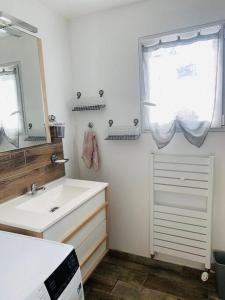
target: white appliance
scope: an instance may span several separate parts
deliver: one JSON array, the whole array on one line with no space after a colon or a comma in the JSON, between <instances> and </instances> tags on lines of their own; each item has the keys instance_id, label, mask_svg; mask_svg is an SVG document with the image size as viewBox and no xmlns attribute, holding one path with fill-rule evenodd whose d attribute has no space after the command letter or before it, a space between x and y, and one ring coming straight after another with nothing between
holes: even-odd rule
<instances>
[{"instance_id":1,"label":"white appliance","mask_svg":"<svg viewBox=\"0 0 225 300\"><path fill-rule=\"evenodd\" d=\"M83 288L79 263L74 248L69 245L62 244L52 241L30 237L22 235L0 231L0 299L9 300L48 300L52 299L57 300L84 300Z\"/></svg>"}]
</instances>

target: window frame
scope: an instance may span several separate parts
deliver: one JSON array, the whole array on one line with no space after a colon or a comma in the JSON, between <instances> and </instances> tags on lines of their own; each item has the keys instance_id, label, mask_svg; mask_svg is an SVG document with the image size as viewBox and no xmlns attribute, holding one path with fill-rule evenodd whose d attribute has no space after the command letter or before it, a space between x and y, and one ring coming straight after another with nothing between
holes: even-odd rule
<instances>
[{"instance_id":1,"label":"window frame","mask_svg":"<svg viewBox=\"0 0 225 300\"><path fill-rule=\"evenodd\" d=\"M202 24L199 25L186 27L178 28L174 30L163 32L142 37L141 36L138 40L138 45L139 67L139 76L140 98L140 111L141 129L142 133L147 133L151 132L151 129L147 129L145 128L143 119L144 113L144 81L143 62L143 58L142 47L150 40L159 38L164 36L176 34L180 34L196 30L196 31L202 29L213 26L223 26L225 29L225 20L220 20L214 22ZM210 128L209 132L225 132L225 34L224 36L223 58L222 85L222 116L221 114L222 122L222 126L217 128ZM177 129L176 128L176 132L181 132L181 130Z\"/></svg>"}]
</instances>

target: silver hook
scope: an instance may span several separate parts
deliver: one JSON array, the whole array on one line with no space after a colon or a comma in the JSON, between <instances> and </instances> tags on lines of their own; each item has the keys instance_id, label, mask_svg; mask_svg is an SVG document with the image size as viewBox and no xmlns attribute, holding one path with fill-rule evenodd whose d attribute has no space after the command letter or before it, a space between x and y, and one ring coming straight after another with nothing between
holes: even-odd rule
<instances>
[{"instance_id":1,"label":"silver hook","mask_svg":"<svg viewBox=\"0 0 225 300\"><path fill-rule=\"evenodd\" d=\"M77 99L80 99L82 94L80 93L82 92L77 92Z\"/></svg>"},{"instance_id":2,"label":"silver hook","mask_svg":"<svg viewBox=\"0 0 225 300\"><path fill-rule=\"evenodd\" d=\"M104 90L99 90L99 96L102 98L104 94Z\"/></svg>"},{"instance_id":3,"label":"silver hook","mask_svg":"<svg viewBox=\"0 0 225 300\"><path fill-rule=\"evenodd\" d=\"M135 127L138 125L139 121L137 118L133 120Z\"/></svg>"},{"instance_id":4,"label":"silver hook","mask_svg":"<svg viewBox=\"0 0 225 300\"><path fill-rule=\"evenodd\" d=\"M55 115L49 115L48 118L50 122L54 122L56 119Z\"/></svg>"},{"instance_id":5,"label":"silver hook","mask_svg":"<svg viewBox=\"0 0 225 300\"><path fill-rule=\"evenodd\" d=\"M88 125L89 128L93 128L94 126L95 125L91 122L89 122Z\"/></svg>"},{"instance_id":6,"label":"silver hook","mask_svg":"<svg viewBox=\"0 0 225 300\"><path fill-rule=\"evenodd\" d=\"M113 123L114 123L113 120L109 120L108 123L109 123L109 127L112 127Z\"/></svg>"}]
</instances>

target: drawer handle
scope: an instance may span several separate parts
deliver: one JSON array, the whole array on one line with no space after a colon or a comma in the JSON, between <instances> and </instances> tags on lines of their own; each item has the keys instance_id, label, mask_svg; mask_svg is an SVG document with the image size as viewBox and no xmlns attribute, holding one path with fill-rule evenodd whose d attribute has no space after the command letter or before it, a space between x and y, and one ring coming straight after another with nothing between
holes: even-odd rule
<instances>
[{"instance_id":1,"label":"drawer handle","mask_svg":"<svg viewBox=\"0 0 225 300\"><path fill-rule=\"evenodd\" d=\"M106 208L108 206L108 202L106 202L99 207L86 219L80 224L74 228L59 242L64 243L65 243L73 237L74 235L75 234L90 221L102 210Z\"/></svg>"},{"instance_id":2,"label":"drawer handle","mask_svg":"<svg viewBox=\"0 0 225 300\"><path fill-rule=\"evenodd\" d=\"M97 250L106 240L108 236L107 234L102 238L103 239L99 241L90 251L80 262L80 267L84 267L83 266L90 258Z\"/></svg>"}]
</instances>

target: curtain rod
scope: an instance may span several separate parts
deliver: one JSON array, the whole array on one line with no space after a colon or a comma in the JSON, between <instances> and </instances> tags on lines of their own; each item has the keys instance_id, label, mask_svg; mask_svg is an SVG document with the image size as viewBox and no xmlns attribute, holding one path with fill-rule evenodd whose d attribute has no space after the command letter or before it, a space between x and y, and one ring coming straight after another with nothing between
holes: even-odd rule
<instances>
[{"instance_id":1,"label":"curtain rod","mask_svg":"<svg viewBox=\"0 0 225 300\"><path fill-rule=\"evenodd\" d=\"M141 44L150 39L154 39L169 35L186 33L190 31L197 31L208 27L219 26L224 26L225 24L225 18L224 20L220 20L208 23L205 23L198 25L183 27L167 31L163 32L160 32L155 34L151 34L147 36L139 37L139 43Z\"/></svg>"},{"instance_id":2,"label":"curtain rod","mask_svg":"<svg viewBox=\"0 0 225 300\"><path fill-rule=\"evenodd\" d=\"M4 75L15 74L16 73L16 69L13 70L9 71L11 70L8 71L4 70L0 71L0 75Z\"/></svg>"}]
</instances>

